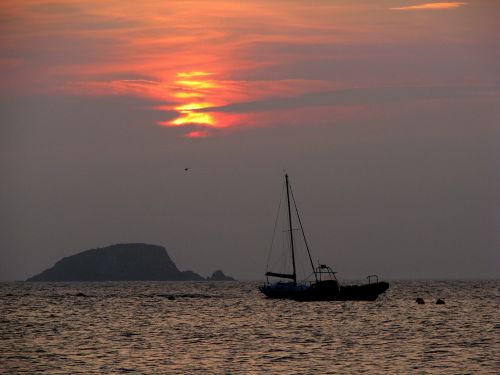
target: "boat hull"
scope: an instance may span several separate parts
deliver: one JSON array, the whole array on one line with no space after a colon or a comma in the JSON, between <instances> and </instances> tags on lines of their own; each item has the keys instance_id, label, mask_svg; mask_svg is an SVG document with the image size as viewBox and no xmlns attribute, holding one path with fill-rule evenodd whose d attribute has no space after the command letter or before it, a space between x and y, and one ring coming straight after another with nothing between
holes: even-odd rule
<instances>
[{"instance_id":1,"label":"boat hull","mask_svg":"<svg viewBox=\"0 0 500 375\"><path fill-rule=\"evenodd\" d=\"M259 290L269 298L286 299L293 299L306 292L309 288L309 286L302 284L298 284L291 282L278 282L272 284L270 283L259 286Z\"/></svg>"},{"instance_id":2,"label":"boat hull","mask_svg":"<svg viewBox=\"0 0 500 375\"><path fill-rule=\"evenodd\" d=\"M293 299L297 301L375 301L379 295L385 292L389 288L389 284L386 282L378 282L369 284L341 286L335 285L336 283L319 282L312 285L308 290L303 293L295 295Z\"/></svg>"},{"instance_id":3,"label":"boat hull","mask_svg":"<svg viewBox=\"0 0 500 375\"><path fill-rule=\"evenodd\" d=\"M315 282L309 286L304 284L284 283L280 282L273 284L267 284L259 286L259 290L269 298L282 299L292 299L296 301L375 301L379 295L385 292L389 287L388 282L381 282L359 285L353 285L341 286L334 280Z\"/></svg>"}]
</instances>

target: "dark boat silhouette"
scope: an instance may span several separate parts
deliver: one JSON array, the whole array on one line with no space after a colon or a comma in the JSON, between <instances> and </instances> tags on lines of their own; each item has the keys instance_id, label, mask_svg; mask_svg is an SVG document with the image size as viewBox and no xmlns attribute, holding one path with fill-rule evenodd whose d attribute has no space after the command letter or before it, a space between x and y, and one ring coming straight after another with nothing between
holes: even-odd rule
<instances>
[{"instance_id":1,"label":"dark boat silhouette","mask_svg":"<svg viewBox=\"0 0 500 375\"><path fill-rule=\"evenodd\" d=\"M286 190L287 214L288 230L287 230L292 263L292 273L281 273L269 271L266 272L267 283L259 286L259 290L269 298L290 299L298 301L344 301L348 300L357 301L375 301L379 295L385 292L390 287L387 282L379 281L377 275L372 275L368 276L368 283L359 285L342 285L337 279L334 272L329 266L322 264L314 268L314 266L309 248L300 217L287 174L285 174L285 181L284 190ZM291 204L293 201L294 210L300 229L312 271L311 275L314 280L307 282L308 281L297 282L297 275L295 253L295 246L294 229L292 225L292 213ZM281 279L276 282L270 282L269 277ZM291 281L283 281L284 278Z\"/></svg>"}]
</instances>

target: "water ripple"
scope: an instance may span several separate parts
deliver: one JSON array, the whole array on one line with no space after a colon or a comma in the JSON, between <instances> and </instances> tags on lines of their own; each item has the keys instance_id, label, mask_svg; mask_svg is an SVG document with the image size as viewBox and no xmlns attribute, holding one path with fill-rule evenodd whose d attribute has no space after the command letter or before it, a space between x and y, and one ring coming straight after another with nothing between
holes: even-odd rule
<instances>
[{"instance_id":1,"label":"water ripple","mask_svg":"<svg viewBox=\"0 0 500 375\"><path fill-rule=\"evenodd\" d=\"M245 374L276 373L290 374L313 373L499 373L498 352L498 281L469 281L441 282L394 282L386 295L373 303L355 302L323 302L297 303L290 301L265 299L257 292L255 283L145 283L0 283L0 354L2 371L9 373L81 373L90 374L113 373ZM446 305L434 305L436 298L445 298ZM423 306L415 303L417 296L427 301Z\"/></svg>"}]
</instances>

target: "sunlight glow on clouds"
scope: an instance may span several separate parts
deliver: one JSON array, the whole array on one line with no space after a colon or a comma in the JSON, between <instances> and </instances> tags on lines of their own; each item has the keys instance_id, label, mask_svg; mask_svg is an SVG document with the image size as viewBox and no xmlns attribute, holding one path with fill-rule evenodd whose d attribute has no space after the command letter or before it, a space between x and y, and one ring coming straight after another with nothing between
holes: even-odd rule
<instances>
[{"instance_id":1,"label":"sunlight glow on clouds","mask_svg":"<svg viewBox=\"0 0 500 375\"><path fill-rule=\"evenodd\" d=\"M0 40L2 55L0 59L0 93L15 95L38 93L51 95L96 96L111 95L139 97L154 102L151 107L166 117L158 123L166 127L185 127L188 137L204 137L233 128L269 126L297 121L310 122L310 113L322 113L314 121L336 118L340 107L348 108L366 103L361 97L342 102L324 102L322 93L351 88L406 87L432 85L488 84L482 75L489 67L482 66L484 58L478 59L476 70L470 48L494 33L483 23L478 27L462 19L450 23L443 22L441 12L429 12L424 19L402 20L381 3L372 1L348 2L277 1L251 0L232 2L227 0L178 2L154 0L143 3L127 0L118 2L78 1L62 1L45 7L35 0L5 0L0 11ZM390 8L396 10L453 9L466 4L462 2L438 2ZM305 98L316 98L299 104L307 116L288 107L276 111L268 109L284 100L296 103ZM240 111L224 112L221 108L240 108ZM258 113L266 110L266 117Z\"/></svg>"},{"instance_id":2,"label":"sunlight glow on clouds","mask_svg":"<svg viewBox=\"0 0 500 375\"><path fill-rule=\"evenodd\" d=\"M416 5L409 6L395 7L391 8L391 10L431 10L450 9L457 8L461 6L466 5L466 3L462 2L438 2L434 3L427 3Z\"/></svg>"}]
</instances>

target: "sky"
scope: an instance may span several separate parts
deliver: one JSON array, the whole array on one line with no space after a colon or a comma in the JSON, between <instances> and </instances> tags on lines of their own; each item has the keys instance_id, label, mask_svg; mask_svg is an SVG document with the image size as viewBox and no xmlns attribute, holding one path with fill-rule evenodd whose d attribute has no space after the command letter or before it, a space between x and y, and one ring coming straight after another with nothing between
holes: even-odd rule
<instances>
[{"instance_id":1,"label":"sky","mask_svg":"<svg viewBox=\"0 0 500 375\"><path fill-rule=\"evenodd\" d=\"M446 278L496 278L500 276L500 144L500 3L495 1L435 2L398 0L186 1L55 1L3 0L0 11L0 281L22 280L51 266L59 259L84 250L118 243L141 242L163 245L181 270L190 269L206 276L219 269L241 280L263 280L284 174L289 174L314 260L331 265L343 279L361 278L374 273L385 279Z\"/></svg>"}]
</instances>

